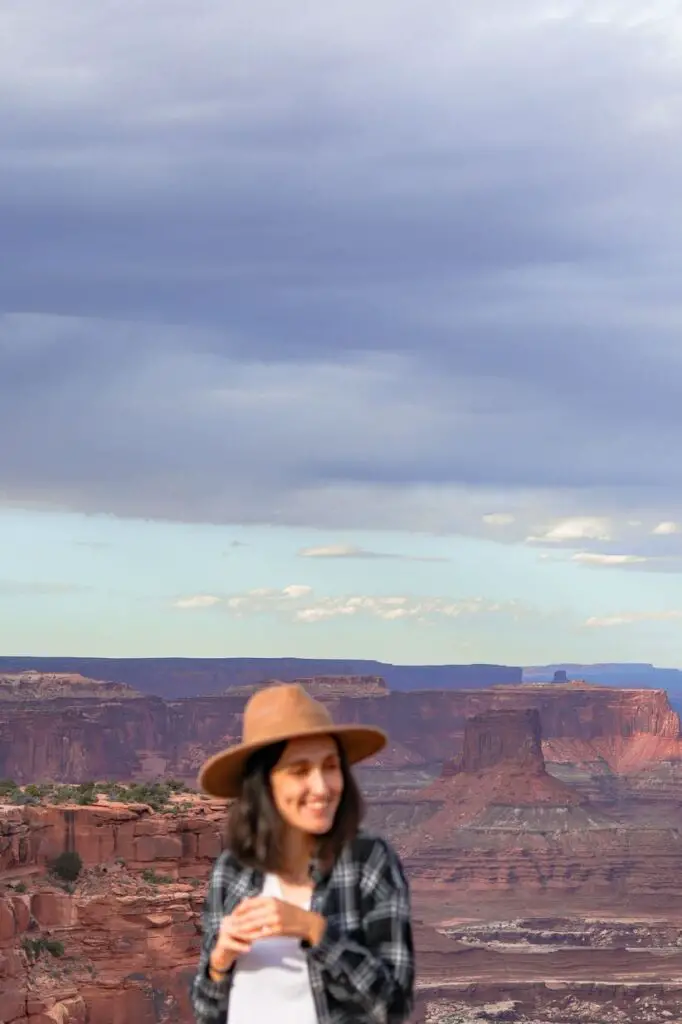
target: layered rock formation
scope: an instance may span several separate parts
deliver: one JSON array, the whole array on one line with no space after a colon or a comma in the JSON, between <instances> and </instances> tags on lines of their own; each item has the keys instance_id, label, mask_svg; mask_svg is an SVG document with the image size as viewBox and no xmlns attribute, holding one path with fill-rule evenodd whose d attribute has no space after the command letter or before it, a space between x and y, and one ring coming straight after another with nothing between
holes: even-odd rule
<instances>
[{"instance_id":1,"label":"layered rock formation","mask_svg":"<svg viewBox=\"0 0 682 1024\"><path fill-rule=\"evenodd\" d=\"M461 751L466 720L488 710L538 710L546 760L563 773L578 764L586 775L633 772L665 762L682 764L679 719L662 691L630 691L580 685L533 684L461 691L388 692L376 677L317 679L308 685L314 687L337 721L368 722L386 729L392 742L368 768L391 788L401 783L395 773L409 768L405 781L414 785L414 770L437 776L443 763ZM0 707L0 775L21 782L52 780L75 782L98 778L153 778L167 775L192 780L204 758L240 736L242 711L250 690L217 696L166 702L159 698L87 700L63 696L46 701L4 701Z\"/></svg>"},{"instance_id":2,"label":"layered rock formation","mask_svg":"<svg viewBox=\"0 0 682 1024\"><path fill-rule=\"evenodd\" d=\"M163 815L142 806L103 805L90 807L0 807L0 1021L16 1024L129 1024L151 1024L192 1020L187 993L198 954L200 914L208 873L220 848L224 806L197 799ZM85 867L75 884L65 884L48 871L56 856L66 850L78 851Z\"/></svg>"},{"instance_id":3,"label":"layered rock formation","mask_svg":"<svg viewBox=\"0 0 682 1024\"><path fill-rule=\"evenodd\" d=\"M587 802L585 798L547 772L543 755L540 716L536 709L524 711L493 711L475 716L466 723L462 755L456 760L445 763L440 779L411 798L418 804L438 804L440 809L424 826L430 836L457 826L476 822L485 815L487 824L491 824L494 811L501 808L555 809L555 818L564 825L577 816L567 813ZM587 820L583 813L577 817L583 825Z\"/></svg>"},{"instance_id":4,"label":"layered rock formation","mask_svg":"<svg viewBox=\"0 0 682 1024\"><path fill-rule=\"evenodd\" d=\"M39 701L60 698L95 699L99 700L114 699L122 700L138 698L142 695L124 683L98 680L87 678L77 673L41 673L34 671L26 671L17 673L0 673L0 701Z\"/></svg>"},{"instance_id":5,"label":"layered rock formation","mask_svg":"<svg viewBox=\"0 0 682 1024\"><path fill-rule=\"evenodd\" d=\"M679 921L662 927L655 921L641 919L634 921L608 917L585 921L578 919L539 919L460 923L443 929L436 943L420 934L422 984L417 996L422 1020L428 1024L481 1024L498 1020L524 1024L660 1024L682 1019L682 951L682 931Z\"/></svg>"},{"instance_id":6,"label":"layered rock formation","mask_svg":"<svg viewBox=\"0 0 682 1024\"><path fill-rule=\"evenodd\" d=\"M473 718L467 725L462 756L455 762L446 764L439 780L417 793L373 806L374 818L392 834L415 881L453 898L456 893L507 894L524 898L531 892L619 898L652 897L681 901L682 837L676 828L623 828L623 823L590 805L586 798L547 772L543 756L539 712L493 711Z\"/></svg>"},{"instance_id":7,"label":"layered rock formation","mask_svg":"<svg viewBox=\"0 0 682 1024\"><path fill-rule=\"evenodd\" d=\"M467 722L462 753L458 759L444 763L440 778L418 792L379 801L371 807L375 821L390 832L412 864L416 873L430 875L433 861L453 863L453 847L468 846L466 827L487 830L525 830L532 833L591 827L599 821L609 821L588 805L586 799L547 772L542 751L540 718L537 710L523 711L491 711L474 717Z\"/></svg>"}]
</instances>

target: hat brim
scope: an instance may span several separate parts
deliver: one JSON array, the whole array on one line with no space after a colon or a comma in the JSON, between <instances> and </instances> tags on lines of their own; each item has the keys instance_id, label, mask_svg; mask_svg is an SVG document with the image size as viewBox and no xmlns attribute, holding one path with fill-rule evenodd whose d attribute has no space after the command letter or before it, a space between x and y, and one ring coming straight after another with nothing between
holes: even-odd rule
<instances>
[{"instance_id":1,"label":"hat brim","mask_svg":"<svg viewBox=\"0 0 682 1024\"><path fill-rule=\"evenodd\" d=\"M336 738L342 746L349 764L354 765L373 756L385 747L388 741L387 735L379 728L352 725L331 727L327 725L300 733L287 732L257 744L240 744L217 753L207 760L202 767L198 777L199 786L208 794L219 798L230 799L236 798L240 792L244 767L252 754L273 744L299 738L326 735Z\"/></svg>"}]
</instances>

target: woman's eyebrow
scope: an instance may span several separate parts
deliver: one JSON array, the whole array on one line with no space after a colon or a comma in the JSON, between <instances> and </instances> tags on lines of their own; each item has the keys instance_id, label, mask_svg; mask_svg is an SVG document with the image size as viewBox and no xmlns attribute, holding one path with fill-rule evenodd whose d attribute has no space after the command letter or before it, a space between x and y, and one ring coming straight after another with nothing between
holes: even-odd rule
<instances>
[{"instance_id":1,"label":"woman's eyebrow","mask_svg":"<svg viewBox=\"0 0 682 1024\"><path fill-rule=\"evenodd\" d=\"M324 763L331 760L337 761L338 757L336 754L330 753L319 759L310 760L311 758L301 756L287 761L283 761L281 767L298 767L305 766L307 767L319 762Z\"/></svg>"}]
</instances>

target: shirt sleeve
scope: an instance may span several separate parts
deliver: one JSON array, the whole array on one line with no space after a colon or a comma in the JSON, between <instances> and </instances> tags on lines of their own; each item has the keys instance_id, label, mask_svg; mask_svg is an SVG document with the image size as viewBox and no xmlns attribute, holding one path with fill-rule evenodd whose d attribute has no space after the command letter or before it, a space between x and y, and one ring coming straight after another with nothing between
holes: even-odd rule
<instances>
[{"instance_id":1,"label":"shirt sleeve","mask_svg":"<svg viewBox=\"0 0 682 1024\"><path fill-rule=\"evenodd\" d=\"M227 999L230 972L219 982L212 981L208 972L210 954L214 946L224 912L225 875L224 862L222 857L215 862L205 899L202 917L202 927L203 935L198 968L192 984L191 993L191 1001L195 1016L196 1024L222 1024L226 1021Z\"/></svg>"},{"instance_id":2,"label":"shirt sleeve","mask_svg":"<svg viewBox=\"0 0 682 1024\"><path fill-rule=\"evenodd\" d=\"M382 840L377 840L362 870L360 883L365 907L362 923L362 942L343 933L330 921L319 944L310 949L310 956L316 959L322 970L331 995L340 1001L355 1004L372 1024L401 1024L409 1018L413 1007L415 970L409 886L399 859L390 846Z\"/></svg>"}]
</instances>

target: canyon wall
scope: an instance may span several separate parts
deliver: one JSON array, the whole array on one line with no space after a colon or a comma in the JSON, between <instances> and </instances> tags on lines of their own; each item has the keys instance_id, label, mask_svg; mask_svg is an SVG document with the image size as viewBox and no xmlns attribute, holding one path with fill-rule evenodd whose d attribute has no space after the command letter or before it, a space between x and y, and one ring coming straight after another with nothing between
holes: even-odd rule
<instances>
[{"instance_id":1,"label":"canyon wall","mask_svg":"<svg viewBox=\"0 0 682 1024\"><path fill-rule=\"evenodd\" d=\"M188 993L200 942L200 915L208 873L222 846L223 805L195 799L190 809L162 814L144 806L102 805L87 807L0 807L0 1021L15 1024L130 1024L150 1024L191 1020ZM49 867L64 850L78 851L85 867L76 881L64 886Z\"/></svg>"},{"instance_id":2,"label":"canyon wall","mask_svg":"<svg viewBox=\"0 0 682 1024\"><path fill-rule=\"evenodd\" d=\"M682 758L679 716L671 709L664 691L629 691L582 685L530 685L497 687L485 690L390 692L373 676L344 680L336 676L325 693L325 680L311 681L337 721L373 723L388 731L391 744L372 762L366 774L416 768L437 775L443 762L461 754L466 719L491 710L538 710L546 760L561 765L596 765L616 772L637 770L662 761L679 762ZM99 778L122 779L172 776L193 780L205 756L238 739L247 691L169 701L156 697L96 700L60 697L47 701L3 701L0 705L0 776L23 782L50 780L76 782Z\"/></svg>"},{"instance_id":3,"label":"canyon wall","mask_svg":"<svg viewBox=\"0 0 682 1024\"><path fill-rule=\"evenodd\" d=\"M547 772L543 754L540 711L492 711L478 715L467 721L461 757L445 764L439 779L417 793L392 802L392 819L386 821L413 879L449 892L527 895L551 891L583 897L599 896L614 900L655 897L680 902L679 877L682 870L682 837L677 827L624 827L624 823L590 804L586 797ZM404 815L402 824L398 806L402 803ZM379 802L374 813L380 815L383 809ZM420 814L415 828L414 808Z\"/></svg>"}]
</instances>

